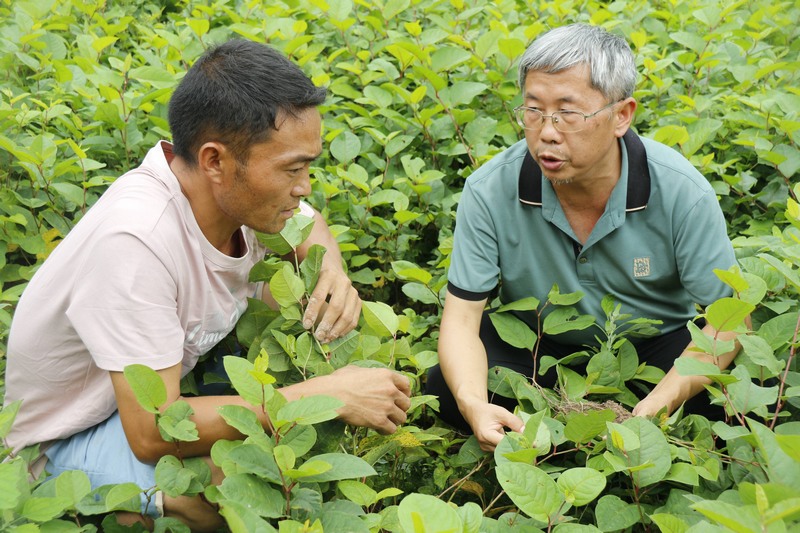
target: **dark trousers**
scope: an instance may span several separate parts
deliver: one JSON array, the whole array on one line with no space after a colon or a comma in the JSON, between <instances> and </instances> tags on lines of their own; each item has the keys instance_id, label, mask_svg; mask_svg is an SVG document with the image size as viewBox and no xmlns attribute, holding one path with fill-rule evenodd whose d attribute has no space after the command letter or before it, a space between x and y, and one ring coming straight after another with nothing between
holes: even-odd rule
<instances>
[{"instance_id":1,"label":"dark trousers","mask_svg":"<svg viewBox=\"0 0 800 533\"><path fill-rule=\"evenodd\" d=\"M489 318L489 312L485 312L481 321L480 336L486 350L489 368L497 366L506 367L531 378L533 374L533 359L530 351L514 347L503 341L497 333ZM647 339L639 340L635 344L640 361L659 368L666 372L670 370L675 360L684 350L692 339L688 329L684 327L676 331ZM441 369L438 365L428 370L425 393L438 396L440 404L439 418L463 431L470 432L471 430L459 411L457 404L442 375ZM724 411L722 407L710 404L706 394L702 392L684 404L684 414L699 414L713 420L720 420L724 418ZM579 351L584 351L584 347L557 343L547 336L541 336L538 354L551 355L558 359ZM551 388L557 383L557 375L555 367L551 367L544 376L536 375L536 382L545 388ZM517 404L516 400L489 393L490 401L512 411ZM574 370L585 375L585 364L569 365ZM632 388L633 392L643 398L645 393Z\"/></svg>"}]
</instances>

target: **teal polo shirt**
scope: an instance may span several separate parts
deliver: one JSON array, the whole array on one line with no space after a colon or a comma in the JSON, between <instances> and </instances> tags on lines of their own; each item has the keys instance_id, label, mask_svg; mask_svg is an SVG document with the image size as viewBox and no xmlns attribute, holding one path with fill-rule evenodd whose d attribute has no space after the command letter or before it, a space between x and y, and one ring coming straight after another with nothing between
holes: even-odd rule
<instances>
[{"instance_id":1,"label":"teal polo shirt","mask_svg":"<svg viewBox=\"0 0 800 533\"><path fill-rule=\"evenodd\" d=\"M595 316L601 326L606 319L600 303L606 295L612 295L624 314L663 321L659 328L663 334L679 329L696 315L695 303L704 306L732 293L715 275L713 269L727 269L736 263L722 212L711 185L681 154L666 146L628 131L620 141L622 160L620 177L602 214L585 244L581 245L568 222L550 182L545 179L522 140L489 161L468 178L459 203L448 280L449 291L460 298L476 301L488 298L499 284L499 299L506 304L532 295L544 303L554 283L562 293L581 292L585 295L575 306L580 313ZM598 328L555 335L554 340L567 344L596 344L594 337L603 333ZM521 315L530 324L536 324L533 312Z\"/></svg>"}]
</instances>

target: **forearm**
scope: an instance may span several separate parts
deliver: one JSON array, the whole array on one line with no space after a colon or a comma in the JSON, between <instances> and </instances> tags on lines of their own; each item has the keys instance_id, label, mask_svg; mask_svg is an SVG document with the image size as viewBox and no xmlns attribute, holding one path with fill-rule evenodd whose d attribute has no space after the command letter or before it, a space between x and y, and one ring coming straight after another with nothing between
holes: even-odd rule
<instances>
[{"instance_id":1,"label":"forearm","mask_svg":"<svg viewBox=\"0 0 800 533\"><path fill-rule=\"evenodd\" d=\"M668 409L670 413L686 401L704 390L705 385L710 384L711 380L703 376L685 376L680 374L674 365L651 392L649 397L658 398ZM715 357L711 354L694 350L694 343L689 344L679 357L689 357L701 361L717 365L722 370L726 369L734 359L740 350L740 344L736 342L733 349ZM710 325L706 325L703 329L703 333L722 342L735 340L737 333L732 331L718 332Z\"/></svg>"},{"instance_id":2,"label":"forearm","mask_svg":"<svg viewBox=\"0 0 800 533\"><path fill-rule=\"evenodd\" d=\"M485 349L479 335L480 322L482 314L482 302L477 304L460 301L456 306L452 305L454 299L453 295L448 295L450 306L446 306L441 323L439 343L439 363L446 382L466 420L470 421L470 406L488 403L488 367Z\"/></svg>"}]
</instances>

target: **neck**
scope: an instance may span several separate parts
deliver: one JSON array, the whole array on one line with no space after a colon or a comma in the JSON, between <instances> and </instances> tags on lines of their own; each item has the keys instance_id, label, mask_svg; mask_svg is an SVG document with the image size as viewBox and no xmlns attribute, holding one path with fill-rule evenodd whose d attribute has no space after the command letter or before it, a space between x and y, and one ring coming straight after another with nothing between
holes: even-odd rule
<instances>
[{"instance_id":1,"label":"neck","mask_svg":"<svg viewBox=\"0 0 800 533\"><path fill-rule=\"evenodd\" d=\"M239 248L238 233L239 225L220 211L214 197L210 182L203 174L199 166L191 166L180 157L176 156L169 161L169 166L178 180L182 192L187 199L201 232L214 247L227 255L235 256Z\"/></svg>"}]
</instances>

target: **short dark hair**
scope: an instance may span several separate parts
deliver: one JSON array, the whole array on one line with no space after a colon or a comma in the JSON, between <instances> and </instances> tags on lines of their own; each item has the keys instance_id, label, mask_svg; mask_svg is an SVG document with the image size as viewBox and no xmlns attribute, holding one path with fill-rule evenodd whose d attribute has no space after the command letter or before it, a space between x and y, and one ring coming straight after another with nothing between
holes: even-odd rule
<instances>
[{"instance_id":1,"label":"short dark hair","mask_svg":"<svg viewBox=\"0 0 800 533\"><path fill-rule=\"evenodd\" d=\"M173 137L174 153L193 166L197 164L196 152L203 143L213 140L223 143L231 150L238 164L246 164L250 148L255 144L266 141L272 131L276 129L276 119L280 111L292 115L307 108L319 106L325 99L327 89L315 86L299 67L273 48L260 43L236 39L207 50L189 70L174 92L169 103L168 118Z\"/></svg>"}]
</instances>

